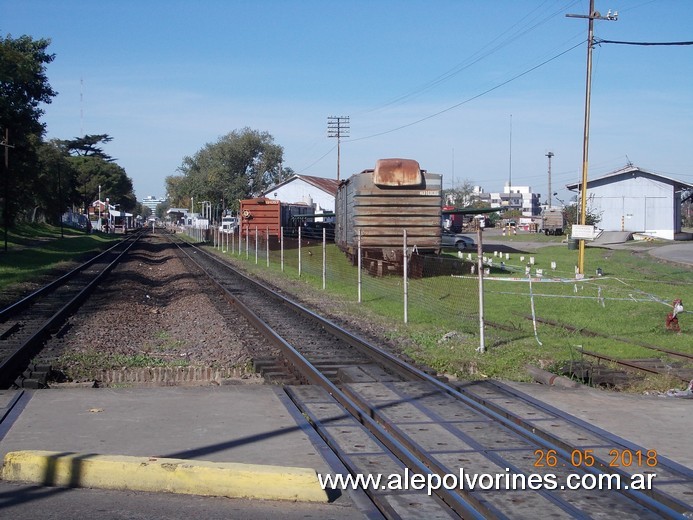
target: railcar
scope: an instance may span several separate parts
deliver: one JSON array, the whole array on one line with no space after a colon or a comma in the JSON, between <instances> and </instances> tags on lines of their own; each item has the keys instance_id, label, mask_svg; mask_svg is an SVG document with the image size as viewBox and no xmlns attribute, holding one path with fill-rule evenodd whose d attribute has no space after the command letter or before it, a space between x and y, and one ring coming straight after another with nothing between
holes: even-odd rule
<instances>
[{"instance_id":1,"label":"railcar","mask_svg":"<svg viewBox=\"0 0 693 520\"><path fill-rule=\"evenodd\" d=\"M240 230L241 236L245 236L254 237L256 232L262 236L269 232L269 236L280 237L280 229L289 225L294 220L301 215L312 214L314 209L306 204L288 204L275 199L261 198L247 199L240 201Z\"/></svg>"},{"instance_id":2,"label":"railcar","mask_svg":"<svg viewBox=\"0 0 693 520\"><path fill-rule=\"evenodd\" d=\"M404 258L404 247L403 234L406 229L408 258L414 250L423 254L439 254L441 246L442 175L431 173L421 169L417 161L410 159L379 159L374 169L368 169L353 175L338 186L335 207L336 224L335 243L352 261L356 261L359 237L361 242L361 251L369 270L374 269L378 274L401 268Z\"/></svg>"}]
</instances>

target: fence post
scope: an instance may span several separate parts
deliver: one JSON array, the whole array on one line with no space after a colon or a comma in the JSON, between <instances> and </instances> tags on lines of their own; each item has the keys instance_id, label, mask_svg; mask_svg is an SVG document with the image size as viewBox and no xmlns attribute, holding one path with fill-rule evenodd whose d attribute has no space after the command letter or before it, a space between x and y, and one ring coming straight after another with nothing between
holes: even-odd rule
<instances>
[{"instance_id":1,"label":"fence post","mask_svg":"<svg viewBox=\"0 0 693 520\"><path fill-rule=\"evenodd\" d=\"M297 248L298 254L298 276L300 279L301 275L302 268L301 255L301 226L299 226L298 229L298 250Z\"/></svg>"},{"instance_id":2,"label":"fence post","mask_svg":"<svg viewBox=\"0 0 693 520\"><path fill-rule=\"evenodd\" d=\"M322 253L322 287L324 291L326 288L326 230L327 229L323 228Z\"/></svg>"},{"instance_id":3,"label":"fence post","mask_svg":"<svg viewBox=\"0 0 693 520\"><path fill-rule=\"evenodd\" d=\"M270 251L269 244L270 236L269 227L267 227L266 234L266 267L270 268L269 267L270 263Z\"/></svg>"},{"instance_id":4,"label":"fence post","mask_svg":"<svg viewBox=\"0 0 693 520\"><path fill-rule=\"evenodd\" d=\"M404 323L407 324L408 322L408 268L407 245L407 232L405 228L403 231L403 254L404 252L403 261L403 287L404 295L403 293L404 305Z\"/></svg>"},{"instance_id":5,"label":"fence post","mask_svg":"<svg viewBox=\"0 0 693 520\"><path fill-rule=\"evenodd\" d=\"M283 232L284 228L282 225L280 228L280 266L281 272L284 272L284 236Z\"/></svg>"},{"instance_id":6,"label":"fence post","mask_svg":"<svg viewBox=\"0 0 693 520\"><path fill-rule=\"evenodd\" d=\"M485 345L484 318L484 306L483 283L483 256L482 233L483 228L481 219L478 221L477 256L479 290L479 324L480 330L479 334L480 338L480 345L476 350L481 353L486 352Z\"/></svg>"},{"instance_id":7,"label":"fence post","mask_svg":"<svg viewBox=\"0 0 693 520\"><path fill-rule=\"evenodd\" d=\"M357 275L358 297L358 303L362 303L362 266L361 243L361 230L360 228L358 233L357 252L357 261L358 271Z\"/></svg>"},{"instance_id":8,"label":"fence post","mask_svg":"<svg viewBox=\"0 0 693 520\"><path fill-rule=\"evenodd\" d=\"M255 230L255 263L257 266L258 262L258 247L259 237L258 228L256 225Z\"/></svg>"}]
</instances>

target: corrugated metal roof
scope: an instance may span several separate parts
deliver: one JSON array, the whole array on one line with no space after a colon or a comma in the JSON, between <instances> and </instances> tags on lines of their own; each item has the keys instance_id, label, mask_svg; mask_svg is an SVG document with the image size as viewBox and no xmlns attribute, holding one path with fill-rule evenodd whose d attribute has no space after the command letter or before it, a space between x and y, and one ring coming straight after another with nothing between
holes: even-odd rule
<instances>
[{"instance_id":1,"label":"corrugated metal roof","mask_svg":"<svg viewBox=\"0 0 693 520\"><path fill-rule=\"evenodd\" d=\"M332 196L336 196L339 183L336 179L331 179L297 174L280 183L265 190L262 195L266 195L281 187L286 185L296 180L301 180L316 187Z\"/></svg>"},{"instance_id":2,"label":"corrugated metal roof","mask_svg":"<svg viewBox=\"0 0 693 520\"><path fill-rule=\"evenodd\" d=\"M655 173L630 164L623 168L619 169L597 178L588 179L588 190L590 184L596 181L600 181L625 175L625 174L638 172L651 177L655 177L669 184L688 189L693 189L693 184L688 183ZM582 182L579 182L566 185L566 188L570 190L575 190L580 188Z\"/></svg>"}]
</instances>

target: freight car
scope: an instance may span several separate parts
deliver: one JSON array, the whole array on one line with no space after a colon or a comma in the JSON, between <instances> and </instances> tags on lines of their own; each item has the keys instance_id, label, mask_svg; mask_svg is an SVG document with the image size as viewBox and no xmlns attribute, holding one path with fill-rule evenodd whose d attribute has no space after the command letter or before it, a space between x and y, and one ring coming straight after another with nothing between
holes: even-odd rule
<instances>
[{"instance_id":1,"label":"freight car","mask_svg":"<svg viewBox=\"0 0 693 520\"><path fill-rule=\"evenodd\" d=\"M281 228L285 227L299 216L313 213L313 208L306 204L294 204L284 203L276 199L260 198L240 200L240 235L254 237L257 229L258 234L265 236L268 232L270 236L279 238Z\"/></svg>"},{"instance_id":2,"label":"freight car","mask_svg":"<svg viewBox=\"0 0 693 520\"><path fill-rule=\"evenodd\" d=\"M407 232L407 257L415 250L420 253L439 254L441 245L442 176L422 170L417 161L409 159L382 159L377 161L375 169L365 170L340 183L337 193L335 207L336 221L335 240L338 246L352 261L356 260L359 236L363 258L367 260L366 267L377 274L399 269L403 264L404 253L403 242L403 231Z\"/></svg>"}]
</instances>

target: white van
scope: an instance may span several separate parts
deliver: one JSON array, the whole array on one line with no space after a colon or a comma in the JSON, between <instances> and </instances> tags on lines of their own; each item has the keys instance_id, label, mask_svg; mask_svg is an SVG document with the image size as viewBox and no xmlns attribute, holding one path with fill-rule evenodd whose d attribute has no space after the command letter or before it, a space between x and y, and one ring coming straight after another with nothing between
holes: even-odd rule
<instances>
[{"instance_id":1,"label":"white van","mask_svg":"<svg viewBox=\"0 0 693 520\"><path fill-rule=\"evenodd\" d=\"M237 217L226 216L222 218L222 222L219 227L219 231L223 233L229 233L233 234L238 226L238 221Z\"/></svg>"}]
</instances>

